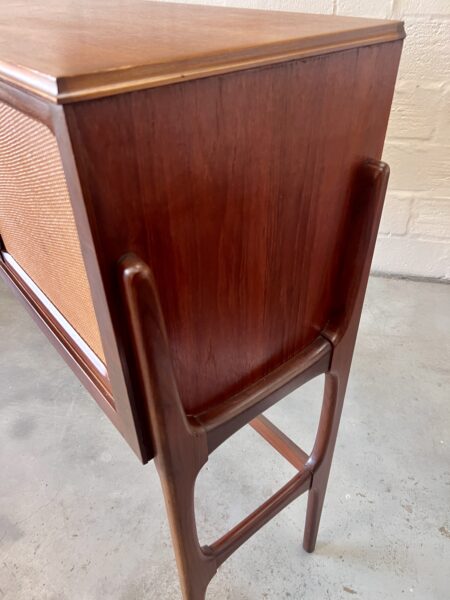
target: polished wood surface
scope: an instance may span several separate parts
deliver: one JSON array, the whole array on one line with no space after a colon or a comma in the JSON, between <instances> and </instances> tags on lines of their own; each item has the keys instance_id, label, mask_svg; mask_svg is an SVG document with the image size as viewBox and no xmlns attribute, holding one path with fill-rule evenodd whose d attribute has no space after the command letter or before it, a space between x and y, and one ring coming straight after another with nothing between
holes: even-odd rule
<instances>
[{"instance_id":1,"label":"polished wood surface","mask_svg":"<svg viewBox=\"0 0 450 600\"><path fill-rule=\"evenodd\" d=\"M3 0L1 10L0 33L0 78L59 103L108 95L289 60L397 40L404 37L403 24L396 21L343 17L154 2L143 0L38 0L31 3L24 0Z\"/></svg>"},{"instance_id":2,"label":"polished wood surface","mask_svg":"<svg viewBox=\"0 0 450 600\"><path fill-rule=\"evenodd\" d=\"M329 367L332 350L331 344L320 335L314 341L295 356L278 367L270 371L270 384L265 376L260 378L253 384L222 402L204 411L191 416L191 426L198 426L208 433L208 448L211 453L232 434L262 412L268 409L274 404L291 392L311 379L327 371Z\"/></svg>"},{"instance_id":3,"label":"polished wood surface","mask_svg":"<svg viewBox=\"0 0 450 600\"><path fill-rule=\"evenodd\" d=\"M147 417L153 436L156 465L163 485L184 600L205 600L208 585L220 565L256 532L297 497L308 490L308 500L303 545L307 552L314 551L331 464L366 286L389 175L389 167L380 161L366 160L356 169L351 186L351 212L356 211L358 217L348 239L349 247L360 252L360 257L353 263L346 252L341 253L335 278L339 277L339 294L352 299L341 314L338 339L326 329L320 337L325 341L335 340L329 363L320 370L326 374L323 405L314 446L309 456L264 417L252 420L253 427L299 471L296 475L252 513L214 543L201 548L196 527L194 495L195 482L211 451L211 431L187 419L177 388L166 326L155 279L150 268L136 255L128 254L119 262L119 269L133 353L138 364L139 380L147 405ZM264 397L270 396L284 382L275 371L260 381L262 392L259 398L260 410L264 411ZM236 407L228 406L228 414L232 415Z\"/></svg>"},{"instance_id":4,"label":"polished wood surface","mask_svg":"<svg viewBox=\"0 0 450 600\"><path fill-rule=\"evenodd\" d=\"M0 59L9 60L14 53L13 71L1 67L0 100L49 127L57 141L108 369L104 379L72 329L46 302L39 288L14 260L0 232L0 273L11 283L51 339L144 463L154 457L163 488L184 600L205 600L206 590L218 567L262 526L302 493L309 492L303 546L308 553L314 550L389 171L380 161L404 33L399 23L167 5L142 2L58 3L49 0L42 14L36 4L8 3L1 35L11 38L9 45L0 40ZM200 547L195 520L194 482L214 449L248 423L298 470L291 480L232 530L208 546ZM309 455L260 414L298 386L321 373L325 374L324 398L316 440ZM33 33L21 47L10 36L12 15L20 15L24 30ZM141 15L157 15L165 44L160 39Z\"/></svg>"},{"instance_id":5,"label":"polished wood surface","mask_svg":"<svg viewBox=\"0 0 450 600\"><path fill-rule=\"evenodd\" d=\"M289 438L263 415L260 415L249 423L253 428L256 431L292 464L299 471L303 469L310 456Z\"/></svg>"},{"instance_id":6,"label":"polished wood surface","mask_svg":"<svg viewBox=\"0 0 450 600\"><path fill-rule=\"evenodd\" d=\"M123 332L121 310L114 303L113 265L127 250L135 252L153 269L166 321L180 397L188 414L199 413L230 398L288 360L314 341L326 325L334 308L336 261L345 245L350 186L354 171L364 157L380 159L401 47L400 41L294 62L66 106L65 112L101 272L115 329ZM117 148L128 148L119 154Z\"/></svg>"}]
</instances>

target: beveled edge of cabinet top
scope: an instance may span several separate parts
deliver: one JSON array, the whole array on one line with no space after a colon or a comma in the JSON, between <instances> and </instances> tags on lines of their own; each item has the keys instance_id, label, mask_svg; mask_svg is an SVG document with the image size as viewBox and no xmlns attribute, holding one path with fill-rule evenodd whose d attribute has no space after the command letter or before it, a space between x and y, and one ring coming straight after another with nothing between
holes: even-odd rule
<instances>
[{"instance_id":1,"label":"beveled edge of cabinet top","mask_svg":"<svg viewBox=\"0 0 450 600\"><path fill-rule=\"evenodd\" d=\"M184 4L138 0L80 0L76 4L70 0L38 0L31 5L25 0L5 0L2 5L2 19L0 25L0 79L55 103L65 103L101 97L265 65L403 39L405 34L402 22L384 20Z\"/></svg>"}]
</instances>

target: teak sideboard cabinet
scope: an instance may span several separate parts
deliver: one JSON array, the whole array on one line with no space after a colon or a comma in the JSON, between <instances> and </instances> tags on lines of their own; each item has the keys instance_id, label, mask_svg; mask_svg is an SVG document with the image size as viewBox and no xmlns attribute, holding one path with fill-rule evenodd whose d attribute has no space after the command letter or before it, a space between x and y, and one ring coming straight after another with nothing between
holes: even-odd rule
<instances>
[{"instance_id":1,"label":"teak sideboard cabinet","mask_svg":"<svg viewBox=\"0 0 450 600\"><path fill-rule=\"evenodd\" d=\"M0 272L24 300L34 317L143 463L155 458L164 491L184 599L203 600L216 569L257 530L301 493L309 492L303 548L314 549L363 300L388 178L388 166L380 161L404 34L401 22L128 0L38 0L34 2L3 0L1 10L0 53ZM227 534L209 546L200 546L195 524L194 481L211 452L248 422L299 471L285 486ZM325 374L324 400L315 444L309 456L260 414L289 392L318 374Z\"/></svg>"}]
</instances>

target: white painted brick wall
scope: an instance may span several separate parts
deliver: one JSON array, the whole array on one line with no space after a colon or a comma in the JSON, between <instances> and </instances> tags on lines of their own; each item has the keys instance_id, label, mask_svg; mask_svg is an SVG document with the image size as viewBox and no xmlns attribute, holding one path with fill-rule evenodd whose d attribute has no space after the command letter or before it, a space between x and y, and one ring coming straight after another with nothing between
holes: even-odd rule
<instances>
[{"instance_id":1,"label":"white painted brick wall","mask_svg":"<svg viewBox=\"0 0 450 600\"><path fill-rule=\"evenodd\" d=\"M391 179L373 265L374 270L387 273L450 279L450 0L392 0L391 17L404 20L407 32L383 159L391 165Z\"/></svg>"},{"instance_id":2,"label":"white painted brick wall","mask_svg":"<svg viewBox=\"0 0 450 600\"><path fill-rule=\"evenodd\" d=\"M334 12L341 15L356 16L361 16L384 19L390 17L392 6L391 7L392 2L389 0L336 0Z\"/></svg>"},{"instance_id":3,"label":"white painted brick wall","mask_svg":"<svg viewBox=\"0 0 450 600\"><path fill-rule=\"evenodd\" d=\"M450 0L185 0L189 2L256 8L383 18L404 19L407 32L383 159L391 165L391 179L372 269L384 273L450 279Z\"/></svg>"}]
</instances>

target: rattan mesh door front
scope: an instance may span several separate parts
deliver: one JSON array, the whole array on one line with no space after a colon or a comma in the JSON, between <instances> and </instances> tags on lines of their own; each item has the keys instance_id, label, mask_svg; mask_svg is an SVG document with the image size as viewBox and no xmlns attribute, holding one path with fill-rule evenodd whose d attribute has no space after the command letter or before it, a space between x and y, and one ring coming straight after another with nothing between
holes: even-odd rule
<instances>
[{"instance_id":1,"label":"rattan mesh door front","mask_svg":"<svg viewBox=\"0 0 450 600\"><path fill-rule=\"evenodd\" d=\"M100 359L104 362L104 355L76 227L57 143L53 133L42 123L35 120L4 103L0 103L0 232L6 250L54 305Z\"/></svg>"}]
</instances>

